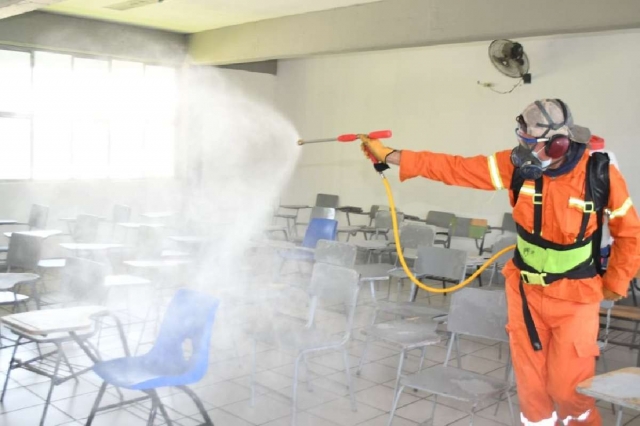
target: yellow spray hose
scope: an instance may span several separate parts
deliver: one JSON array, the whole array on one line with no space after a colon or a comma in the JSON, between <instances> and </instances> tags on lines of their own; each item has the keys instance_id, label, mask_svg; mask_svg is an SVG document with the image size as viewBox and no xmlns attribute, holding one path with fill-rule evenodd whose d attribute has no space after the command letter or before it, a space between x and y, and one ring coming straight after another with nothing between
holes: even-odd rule
<instances>
[{"instance_id":1,"label":"yellow spray hose","mask_svg":"<svg viewBox=\"0 0 640 426\"><path fill-rule=\"evenodd\" d=\"M388 181L384 174L380 173L383 181L390 206L394 238L398 257L405 272L410 280L421 289L434 293L443 293L452 292L462 288L475 280L480 274L500 257L507 252L515 249L515 245L509 246L496 253L490 258L475 272L465 280L454 286L444 289L428 286L418 280L409 268L406 263L400 241L395 205L393 195Z\"/></svg>"}]
</instances>

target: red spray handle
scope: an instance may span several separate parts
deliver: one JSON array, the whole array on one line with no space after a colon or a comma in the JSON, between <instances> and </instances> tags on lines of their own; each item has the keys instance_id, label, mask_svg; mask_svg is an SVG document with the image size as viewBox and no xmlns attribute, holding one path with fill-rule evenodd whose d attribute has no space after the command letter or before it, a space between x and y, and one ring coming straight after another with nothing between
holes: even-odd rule
<instances>
[{"instance_id":1,"label":"red spray handle","mask_svg":"<svg viewBox=\"0 0 640 426\"><path fill-rule=\"evenodd\" d=\"M380 131L375 131L368 134L367 136L372 139L383 139L392 137L392 132L389 130L382 130ZM337 140L340 142L351 142L357 140L360 136L357 134L345 134L338 136Z\"/></svg>"}]
</instances>

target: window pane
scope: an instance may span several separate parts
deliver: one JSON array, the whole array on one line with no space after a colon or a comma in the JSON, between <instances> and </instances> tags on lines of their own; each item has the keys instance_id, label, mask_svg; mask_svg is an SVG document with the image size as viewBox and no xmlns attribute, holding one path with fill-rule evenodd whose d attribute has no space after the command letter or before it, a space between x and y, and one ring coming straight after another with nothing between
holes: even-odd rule
<instances>
[{"instance_id":1,"label":"window pane","mask_svg":"<svg viewBox=\"0 0 640 426\"><path fill-rule=\"evenodd\" d=\"M4 153L0 158L0 179L26 179L30 178L30 156L31 152L30 143L30 120L26 119L0 118L0 152Z\"/></svg>"},{"instance_id":2,"label":"window pane","mask_svg":"<svg viewBox=\"0 0 640 426\"><path fill-rule=\"evenodd\" d=\"M112 61L111 78L111 84L110 111L113 118L119 120L131 120L133 116L140 120L144 109L143 95L144 67L142 63L119 61Z\"/></svg>"},{"instance_id":3,"label":"window pane","mask_svg":"<svg viewBox=\"0 0 640 426\"><path fill-rule=\"evenodd\" d=\"M46 114L57 114L61 115L70 112L71 102L70 98L72 77L72 57L68 55L57 54L42 52L35 52L34 81L35 112Z\"/></svg>"},{"instance_id":4,"label":"window pane","mask_svg":"<svg viewBox=\"0 0 640 426\"><path fill-rule=\"evenodd\" d=\"M103 178L107 177L108 171L108 143L109 137L107 124L105 121L84 119L85 120L76 120L73 126L72 159L73 171L72 176L75 178Z\"/></svg>"},{"instance_id":5,"label":"window pane","mask_svg":"<svg viewBox=\"0 0 640 426\"><path fill-rule=\"evenodd\" d=\"M160 122L151 121L148 125L145 134L145 146L146 158L144 163L147 177L171 177L174 173L174 150L175 128L172 123Z\"/></svg>"},{"instance_id":6,"label":"window pane","mask_svg":"<svg viewBox=\"0 0 640 426\"><path fill-rule=\"evenodd\" d=\"M72 99L75 115L82 115L94 117L106 117L108 108L108 97L109 89L108 85L109 73L109 65L107 61L79 58L75 58L73 64L73 78Z\"/></svg>"},{"instance_id":7,"label":"window pane","mask_svg":"<svg viewBox=\"0 0 640 426\"><path fill-rule=\"evenodd\" d=\"M36 117L34 120L34 140L33 177L36 179L68 179L71 175L71 125L67 120L57 119L54 117Z\"/></svg>"},{"instance_id":8,"label":"window pane","mask_svg":"<svg viewBox=\"0 0 640 426\"><path fill-rule=\"evenodd\" d=\"M110 167L109 176L115 178L139 178L144 176L144 165L145 161L144 154L144 127L141 121L130 120L124 121L112 122L110 136Z\"/></svg>"},{"instance_id":9,"label":"window pane","mask_svg":"<svg viewBox=\"0 0 640 426\"><path fill-rule=\"evenodd\" d=\"M31 57L30 53L4 50L0 50L0 111L11 112L24 112L30 110L31 80Z\"/></svg>"},{"instance_id":10,"label":"window pane","mask_svg":"<svg viewBox=\"0 0 640 426\"><path fill-rule=\"evenodd\" d=\"M176 76L175 69L171 68L156 66L145 66L145 91L144 98L147 102L146 108L147 117L153 119L160 117L165 118L172 118L175 113L177 101L177 97Z\"/></svg>"}]
</instances>

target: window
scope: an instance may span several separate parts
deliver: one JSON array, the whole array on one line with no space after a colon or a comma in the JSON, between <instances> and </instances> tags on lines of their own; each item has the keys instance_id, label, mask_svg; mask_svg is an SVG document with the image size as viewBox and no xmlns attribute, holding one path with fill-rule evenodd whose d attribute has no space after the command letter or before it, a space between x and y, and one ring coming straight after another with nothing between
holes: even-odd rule
<instances>
[{"instance_id":1,"label":"window","mask_svg":"<svg viewBox=\"0 0 640 426\"><path fill-rule=\"evenodd\" d=\"M7 155L0 157L0 179L79 179L168 177L173 176L177 94L175 69L134 62L80 57L64 54L37 51L29 52L0 49L0 146Z\"/></svg>"}]
</instances>

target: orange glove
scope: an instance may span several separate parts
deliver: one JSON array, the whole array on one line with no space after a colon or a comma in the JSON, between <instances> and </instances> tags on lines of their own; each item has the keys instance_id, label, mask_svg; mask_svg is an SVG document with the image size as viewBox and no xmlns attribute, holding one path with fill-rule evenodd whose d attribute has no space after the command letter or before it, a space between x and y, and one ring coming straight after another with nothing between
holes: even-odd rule
<instances>
[{"instance_id":1,"label":"orange glove","mask_svg":"<svg viewBox=\"0 0 640 426\"><path fill-rule=\"evenodd\" d=\"M365 135L359 135L360 140L362 141L361 148L367 158L373 161L374 159L378 161L386 164L386 160L387 156L395 151L394 149L385 146L377 139L371 139Z\"/></svg>"},{"instance_id":2,"label":"orange glove","mask_svg":"<svg viewBox=\"0 0 640 426\"><path fill-rule=\"evenodd\" d=\"M603 291L604 299L610 301L618 301L624 297L624 296L618 294L606 288L603 288Z\"/></svg>"}]
</instances>

